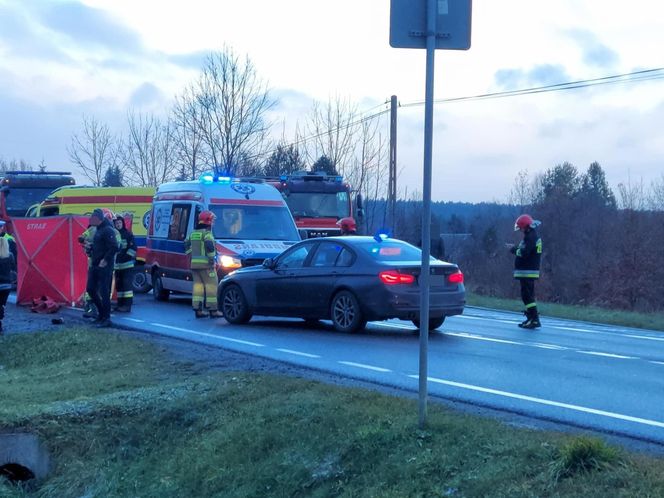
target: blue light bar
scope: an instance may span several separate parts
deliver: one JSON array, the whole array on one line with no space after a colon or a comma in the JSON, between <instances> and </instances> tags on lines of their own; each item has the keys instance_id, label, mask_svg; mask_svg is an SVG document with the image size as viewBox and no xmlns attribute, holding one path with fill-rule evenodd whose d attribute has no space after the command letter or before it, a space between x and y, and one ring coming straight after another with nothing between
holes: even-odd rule
<instances>
[{"instance_id":1,"label":"blue light bar","mask_svg":"<svg viewBox=\"0 0 664 498\"><path fill-rule=\"evenodd\" d=\"M288 176L286 175L281 175L280 177L280 181L285 182L288 180Z\"/></svg>"},{"instance_id":2,"label":"blue light bar","mask_svg":"<svg viewBox=\"0 0 664 498\"><path fill-rule=\"evenodd\" d=\"M201 183L207 183L205 184L213 183L214 181L214 177L213 173L209 172L205 172L203 173L202 173L199 179Z\"/></svg>"},{"instance_id":3,"label":"blue light bar","mask_svg":"<svg viewBox=\"0 0 664 498\"><path fill-rule=\"evenodd\" d=\"M217 182L222 183L230 183L232 179L231 177L221 176L220 176L216 178Z\"/></svg>"}]
</instances>

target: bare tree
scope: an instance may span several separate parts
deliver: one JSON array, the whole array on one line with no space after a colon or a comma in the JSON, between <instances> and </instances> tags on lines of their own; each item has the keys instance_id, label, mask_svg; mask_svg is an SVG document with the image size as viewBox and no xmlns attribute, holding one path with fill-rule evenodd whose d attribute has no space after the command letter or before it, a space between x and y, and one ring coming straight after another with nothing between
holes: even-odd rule
<instances>
[{"instance_id":1,"label":"bare tree","mask_svg":"<svg viewBox=\"0 0 664 498\"><path fill-rule=\"evenodd\" d=\"M190 179L196 179L203 169L205 161L205 143L203 139L203 131L199 125L202 120L202 110L193 87L188 87L182 94L176 97L172 113L172 120L174 151L179 169L179 178L183 180Z\"/></svg>"},{"instance_id":2,"label":"bare tree","mask_svg":"<svg viewBox=\"0 0 664 498\"><path fill-rule=\"evenodd\" d=\"M655 211L664 211L664 173L659 178L651 182L650 194L649 203L651 209Z\"/></svg>"},{"instance_id":3,"label":"bare tree","mask_svg":"<svg viewBox=\"0 0 664 498\"><path fill-rule=\"evenodd\" d=\"M356 131L358 115L356 106L347 99L338 98L331 100L324 106L317 102L313 104L312 112L307 125L307 134L310 138L306 141L306 151L307 157L312 163L321 156L325 156L330 159L339 173L344 176L348 176L352 167L351 163L355 150L355 144L354 136Z\"/></svg>"},{"instance_id":4,"label":"bare tree","mask_svg":"<svg viewBox=\"0 0 664 498\"><path fill-rule=\"evenodd\" d=\"M8 161L0 157L0 173L7 171L32 171L33 167L29 163L23 159L15 160L17 159L12 159Z\"/></svg>"},{"instance_id":5,"label":"bare tree","mask_svg":"<svg viewBox=\"0 0 664 498\"><path fill-rule=\"evenodd\" d=\"M522 208L532 204L535 196L533 182L530 178L527 170L523 170L518 172L509 195L509 203Z\"/></svg>"},{"instance_id":6,"label":"bare tree","mask_svg":"<svg viewBox=\"0 0 664 498\"><path fill-rule=\"evenodd\" d=\"M200 116L198 123L210 160L216 169L235 175L238 161L242 158L255 157L262 154L270 125L265 120L265 114L273 105L266 86L259 78L252 62L247 56L242 61L229 47L222 52L214 53L208 56L195 90Z\"/></svg>"},{"instance_id":7,"label":"bare tree","mask_svg":"<svg viewBox=\"0 0 664 498\"><path fill-rule=\"evenodd\" d=\"M115 165L116 153L114 146L115 141L109 130L108 126L99 122L96 118L83 116L83 126L82 135L74 134L70 145L67 149L71 162L80 169L84 176L96 186L102 185L106 169Z\"/></svg>"},{"instance_id":8,"label":"bare tree","mask_svg":"<svg viewBox=\"0 0 664 498\"><path fill-rule=\"evenodd\" d=\"M151 114L135 114L131 111L128 115L128 134L121 148L121 156L131 182L143 186L151 186L156 187L175 178L177 174L173 149L172 127L169 123L163 124L158 118Z\"/></svg>"},{"instance_id":9,"label":"bare tree","mask_svg":"<svg viewBox=\"0 0 664 498\"><path fill-rule=\"evenodd\" d=\"M636 183L632 182L631 177L628 177L627 183L622 183L618 184L619 200L619 208L626 210L641 210L645 208L647 203L646 195L644 189L643 180Z\"/></svg>"}]
</instances>

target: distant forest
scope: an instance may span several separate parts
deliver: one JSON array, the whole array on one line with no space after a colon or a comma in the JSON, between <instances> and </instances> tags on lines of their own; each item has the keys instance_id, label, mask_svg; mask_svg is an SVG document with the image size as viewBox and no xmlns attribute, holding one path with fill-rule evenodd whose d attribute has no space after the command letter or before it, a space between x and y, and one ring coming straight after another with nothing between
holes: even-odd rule
<instances>
[{"instance_id":1,"label":"distant forest","mask_svg":"<svg viewBox=\"0 0 664 498\"><path fill-rule=\"evenodd\" d=\"M608 187L602 167L595 162L582 174L570 163L563 163L530 180L524 172L517 177L512 195L513 204L440 202L432 203L432 238L441 233L441 243L432 239L432 253L459 264L466 277L466 287L479 295L518 298L518 286L510 277L514 258L505 247L505 243L517 243L522 236L513 229L515 218L522 213L529 213L543 224L537 229L543 240L542 276L538 284L538 298L544 301L572 304L583 304L643 312L664 312L664 175L647 190L642 183L618 185L617 195ZM399 201L393 235L420 246L422 203L417 201ZM386 201L379 200L367 204L366 229L370 234L385 225Z\"/></svg>"}]
</instances>

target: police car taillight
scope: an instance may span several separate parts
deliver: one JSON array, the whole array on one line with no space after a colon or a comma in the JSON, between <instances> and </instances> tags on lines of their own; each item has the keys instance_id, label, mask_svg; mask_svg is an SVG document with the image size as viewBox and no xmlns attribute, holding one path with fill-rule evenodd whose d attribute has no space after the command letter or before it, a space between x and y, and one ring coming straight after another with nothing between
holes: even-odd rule
<instances>
[{"instance_id":1,"label":"police car taillight","mask_svg":"<svg viewBox=\"0 0 664 498\"><path fill-rule=\"evenodd\" d=\"M415 282L415 277L410 274L401 273L397 271L393 270L387 270L379 273L379 277L381 281L385 284L389 285L402 284L411 284Z\"/></svg>"},{"instance_id":2,"label":"police car taillight","mask_svg":"<svg viewBox=\"0 0 664 498\"><path fill-rule=\"evenodd\" d=\"M449 275L448 275L447 279L449 283L454 284L462 284L464 281L464 276L462 272L458 271Z\"/></svg>"}]
</instances>

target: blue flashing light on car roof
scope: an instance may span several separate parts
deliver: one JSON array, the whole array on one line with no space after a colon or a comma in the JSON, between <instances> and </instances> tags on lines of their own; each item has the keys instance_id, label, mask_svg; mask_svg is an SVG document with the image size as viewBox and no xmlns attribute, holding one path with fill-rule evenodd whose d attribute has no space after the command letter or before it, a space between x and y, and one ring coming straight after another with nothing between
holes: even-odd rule
<instances>
[{"instance_id":1,"label":"blue flashing light on car roof","mask_svg":"<svg viewBox=\"0 0 664 498\"><path fill-rule=\"evenodd\" d=\"M222 183L230 183L232 180L232 178L227 176L220 176L216 178L217 182Z\"/></svg>"},{"instance_id":2,"label":"blue flashing light on car roof","mask_svg":"<svg viewBox=\"0 0 664 498\"><path fill-rule=\"evenodd\" d=\"M213 173L209 172L205 172L203 173L202 173L199 179L201 183L209 184L214 182L214 177Z\"/></svg>"},{"instance_id":3,"label":"blue flashing light on car roof","mask_svg":"<svg viewBox=\"0 0 664 498\"><path fill-rule=\"evenodd\" d=\"M341 177L343 176L337 176L334 178L335 182L340 183L341 183L343 178Z\"/></svg>"},{"instance_id":4,"label":"blue flashing light on car roof","mask_svg":"<svg viewBox=\"0 0 664 498\"><path fill-rule=\"evenodd\" d=\"M288 176L286 175L281 175L280 177L280 181L285 182L288 180Z\"/></svg>"},{"instance_id":5,"label":"blue flashing light on car roof","mask_svg":"<svg viewBox=\"0 0 664 498\"><path fill-rule=\"evenodd\" d=\"M386 229L379 229L374 236L374 240L378 242L382 242L382 241L390 238L391 236L390 231Z\"/></svg>"}]
</instances>

